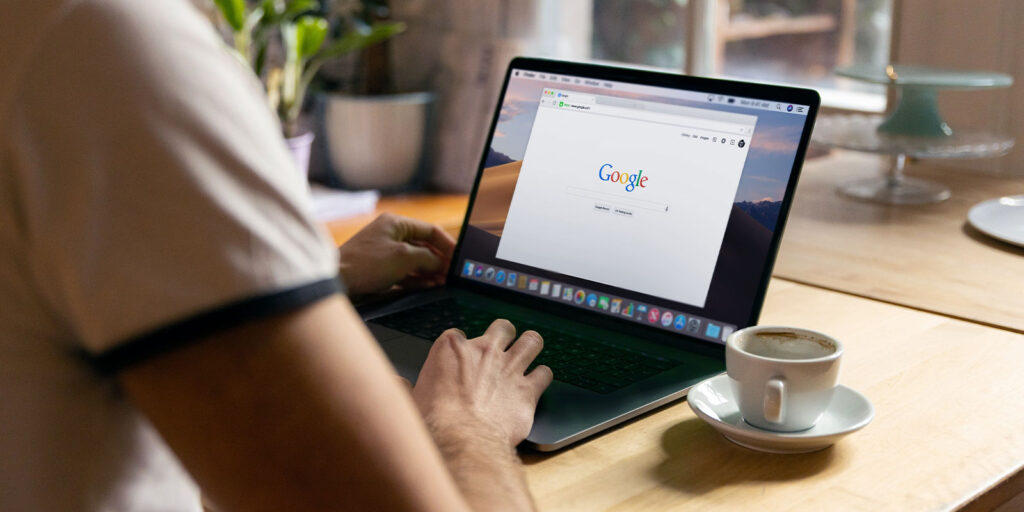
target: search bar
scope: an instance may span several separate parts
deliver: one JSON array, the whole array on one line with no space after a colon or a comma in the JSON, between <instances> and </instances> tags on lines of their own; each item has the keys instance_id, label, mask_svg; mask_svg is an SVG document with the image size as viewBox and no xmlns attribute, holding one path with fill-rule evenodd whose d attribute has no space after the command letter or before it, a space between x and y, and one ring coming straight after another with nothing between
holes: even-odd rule
<instances>
[{"instance_id":1,"label":"search bar","mask_svg":"<svg viewBox=\"0 0 1024 512\"><path fill-rule=\"evenodd\" d=\"M751 127L755 125L757 120L756 116L731 112L726 112L703 108L690 107L679 105L630 99L610 96L598 96L597 103L611 107L615 107L661 113L691 118L697 118Z\"/></svg>"},{"instance_id":2,"label":"search bar","mask_svg":"<svg viewBox=\"0 0 1024 512\"><path fill-rule=\"evenodd\" d=\"M711 131L736 135L748 135L753 132L751 126L699 118L641 110L603 105L599 102L595 104L590 104L568 100L548 99L541 99L541 105L562 109L601 115L611 116L640 121L653 122L689 129Z\"/></svg>"},{"instance_id":3,"label":"search bar","mask_svg":"<svg viewBox=\"0 0 1024 512\"><path fill-rule=\"evenodd\" d=\"M594 199L620 206L638 208L661 212L668 212L669 205L637 198L625 197L621 195L591 190L572 186L566 187L566 193L579 197Z\"/></svg>"}]
</instances>

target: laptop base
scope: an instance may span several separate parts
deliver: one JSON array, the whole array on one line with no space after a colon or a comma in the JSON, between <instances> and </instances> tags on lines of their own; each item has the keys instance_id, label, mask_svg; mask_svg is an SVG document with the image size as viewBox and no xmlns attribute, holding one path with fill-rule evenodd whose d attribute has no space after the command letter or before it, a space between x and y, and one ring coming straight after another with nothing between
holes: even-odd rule
<instances>
[{"instance_id":1,"label":"laptop base","mask_svg":"<svg viewBox=\"0 0 1024 512\"><path fill-rule=\"evenodd\" d=\"M672 359L677 363L671 368L613 391L602 393L561 381L556 372L555 380L542 396L538 404L533 427L525 442L541 451L553 451L621 423L646 412L684 397L691 386L724 370L724 362L720 356L699 353L584 324L463 290L441 288L412 295L381 308L363 312L369 327L400 375L414 383L433 342L383 325L374 320L396 312L451 298L459 298L485 305L494 312L494 317L531 318L598 339L603 343L615 344Z\"/></svg>"}]
</instances>

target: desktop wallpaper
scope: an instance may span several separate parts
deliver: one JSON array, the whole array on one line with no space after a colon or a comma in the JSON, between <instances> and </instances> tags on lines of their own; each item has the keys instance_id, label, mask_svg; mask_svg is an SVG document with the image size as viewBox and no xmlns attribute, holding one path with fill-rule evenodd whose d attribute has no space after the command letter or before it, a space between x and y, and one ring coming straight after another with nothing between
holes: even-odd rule
<instances>
[{"instance_id":1,"label":"desktop wallpaper","mask_svg":"<svg viewBox=\"0 0 1024 512\"><path fill-rule=\"evenodd\" d=\"M665 303L675 309L694 312L743 324L749 315L779 213L806 117L787 113L752 109L716 103L712 109L719 111L756 115L758 119L741 176L707 301L703 309L681 304ZM469 222L462 256L485 261L497 261L494 256L497 249L543 89L547 87L592 94L606 95L699 108L710 108L706 103L634 92L615 91L583 85L550 82L512 76L509 81L493 136L491 140ZM593 287L596 283L579 283Z\"/></svg>"}]
</instances>

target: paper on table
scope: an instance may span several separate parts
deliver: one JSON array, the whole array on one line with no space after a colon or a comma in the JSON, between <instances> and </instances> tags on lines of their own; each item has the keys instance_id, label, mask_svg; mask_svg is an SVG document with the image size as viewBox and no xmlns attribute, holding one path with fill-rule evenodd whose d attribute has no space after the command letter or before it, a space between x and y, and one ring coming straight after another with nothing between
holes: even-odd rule
<instances>
[{"instance_id":1,"label":"paper on table","mask_svg":"<svg viewBox=\"0 0 1024 512\"><path fill-rule=\"evenodd\" d=\"M375 190L361 191L347 191L327 188L319 185L311 184L310 188L313 206L313 217L319 221L328 221L337 220L373 212L379 198L379 192Z\"/></svg>"}]
</instances>

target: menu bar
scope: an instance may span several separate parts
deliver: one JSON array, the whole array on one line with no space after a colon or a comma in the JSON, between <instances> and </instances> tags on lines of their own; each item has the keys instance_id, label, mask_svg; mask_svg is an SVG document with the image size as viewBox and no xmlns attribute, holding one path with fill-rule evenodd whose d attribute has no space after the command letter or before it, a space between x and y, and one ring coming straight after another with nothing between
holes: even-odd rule
<instances>
[{"instance_id":1,"label":"menu bar","mask_svg":"<svg viewBox=\"0 0 1024 512\"><path fill-rule=\"evenodd\" d=\"M547 82L553 84L569 84L579 86L596 87L611 91L630 92L654 95L664 97L683 99L693 101L701 101L704 96L702 93L651 86L588 78L523 70L513 70L513 77L523 79Z\"/></svg>"},{"instance_id":2,"label":"menu bar","mask_svg":"<svg viewBox=\"0 0 1024 512\"><path fill-rule=\"evenodd\" d=\"M553 84L567 84L593 87L624 92L632 92L650 94L665 97L732 106L751 109L772 111L777 113L806 116L809 110L808 105L793 104L768 101L752 98L687 91L667 88L594 79L589 78L524 70L513 70L513 76L517 78L547 82Z\"/></svg>"}]
</instances>

